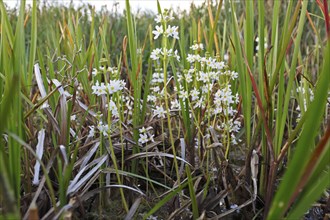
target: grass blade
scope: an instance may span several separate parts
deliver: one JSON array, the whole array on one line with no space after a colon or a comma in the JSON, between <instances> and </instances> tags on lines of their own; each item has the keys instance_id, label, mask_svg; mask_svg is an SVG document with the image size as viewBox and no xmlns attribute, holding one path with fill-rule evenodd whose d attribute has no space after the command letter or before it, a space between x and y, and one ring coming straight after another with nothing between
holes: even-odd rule
<instances>
[{"instance_id":1,"label":"grass blade","mask_svg":"<svg viewBox=\"0 0 330 220\"><path fill-rule=\"evenodd\" d=\"M323 68L318 83L316 87L315 98L305 114L307 118L295 150L295 152L281 183L273 201L267 219L278 219L284 216L285 212L289 207L290 201L301 180L303 173L308 167L306 167L309 160L312 154L311 152L306 153L306 147L314 146L314 137L316 136L318 129L314 129L319 127L323 116L324 108L327 98L327 92L324 91L329 91L330 79L330 75L328 74L330 70L330 63L326 60L330 60L330 45L329 41L325 50L325 60ZM325 182L321 182L322 187L326 185ZM303 7L307 8L307 1L305 5Z\"/></svg>"}]
</instances>

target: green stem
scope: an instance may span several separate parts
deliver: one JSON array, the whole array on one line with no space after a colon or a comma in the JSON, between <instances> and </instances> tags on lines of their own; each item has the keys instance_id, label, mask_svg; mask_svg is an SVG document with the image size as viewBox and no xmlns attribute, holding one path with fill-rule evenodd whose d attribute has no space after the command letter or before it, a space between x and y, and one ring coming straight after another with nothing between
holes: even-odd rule
<instances>
[{"instance_id":1,"label":"green stem","mask_svg":"<svg viewBox=\"0 0 330 220\"><path fill-rule=\"evenodd\" d=\"M167 119L168 127L170 138L172 149L174 157L174 164L176 172L178 184L180 184L180 176L179 172L178 163L176 156L176 151L174 143L173 132L172 134L171 118L170 114L168 101L167 86L167 63L167 55L168 54L164 53L163 62L164 84L164 94L165 104ZM163 38L163 50L166 49L167 51L167 39L165 35ZM164 33L166 30L166 23L164 26Z\"/></svg>"}]
</instances>

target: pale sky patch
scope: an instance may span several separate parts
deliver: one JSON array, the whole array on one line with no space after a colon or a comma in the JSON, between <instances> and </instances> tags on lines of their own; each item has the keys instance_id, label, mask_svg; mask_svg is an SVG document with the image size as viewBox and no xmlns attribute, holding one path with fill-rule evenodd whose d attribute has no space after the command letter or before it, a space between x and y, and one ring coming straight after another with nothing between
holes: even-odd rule
<instances>
[{"instance_id":1,"label":"pale sky patch","mask_svg":"<svg viewBox=\"0 0 330 220\"><path fill-rule=\"evenodd\" d=\"M118 4L117 5L118 12L122 12L125 8L125 0L106 0L108 1L102 0L73 0L72 2L77 6L84 4L90 4L94 6L96 10L101 10L102 6L106 6L108 10L113 9L114 4ZM205 0L160 0L160 4L162 8L169 8L173 7L173 9L177 9L178 7L182 10L189 10L190 6L192 2L197 6L198 6L205 2ZM134 13L139 9L144 10L149 10L157 13L157 0L130 0L130 4ZM12 8L18 5L20 1L18 0L3 0L7 5ZM71 1L69 0L57 0L53 1L47 1L48 3L69 5ZM26 0L27 4L31 5L33 0Z\"/></svg>"}]
</instances>

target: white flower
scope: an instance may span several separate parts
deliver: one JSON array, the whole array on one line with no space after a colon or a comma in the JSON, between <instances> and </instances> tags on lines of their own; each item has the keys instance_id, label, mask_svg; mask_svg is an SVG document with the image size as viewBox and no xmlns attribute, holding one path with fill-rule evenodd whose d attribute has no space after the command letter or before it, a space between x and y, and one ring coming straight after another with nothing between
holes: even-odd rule
<instances>
[{"instance_id":1,"label":"white flower","mask_svg":"<svg viewBox=\"0 0 330 220\"><path fill-rule=\"evenodd\" d=\"M209 82L209 74L202 71L199 71L199 76L198 81L200 81L204 83L205 83Z\"/></svg>"},{"instance_id":2,"label":"white flower","mask_svg":"<svg viewBox=\"0 0 330 220\"><path fill-rule=\"evenodd\" d=\"M70 118L71 121L75 121L76 119L76 115L71 115Z\"/></svg>"},{"instance_id":3,"label":"white flower","mask_svg":"<svg viewBox=\"0 0 330 220\"><path fill-rule=\"evenodd\" d=\"M209 59L205 59L205 62L207 66L211 68L215 68L215 64L216 60L211 57L207 58Z\"/></svg>"},{"instance_id":4,"label":"white flower","mask_svg":"<svg viewBox=\"0 0 330 220\"><path fill-rule=\"evenodd\" d=\"M164 74L159 72L154 72L156 73L153 73L151 82L152 84L161 83L164 81Z\"/></svg>"},{"instance_id":5,"label":"white flower","mask_svg":"<svg viewBox=\"0 0 330 220\"><path fill-rule=\"evenodd\" d=\"M139 143L144 144L148 142L148 135L145 133L141 134L140 133L140 137L138 141Z\"/></svg>"},{"instance_id":6,"label":"white flower","mask_svg":"<svg viewBox=\"0 0 330 220\"><path fill-rule=\"evenodd\" d=\"M173 49L167 49L165 47L161 53L162 55L167 56L172 56L173 51L171 50Z\"/></svg>"},{"instance_id":7,"label":"white flower","mask_svg":"<svg viewBox=\"0 0 330 220\"><path fill-rule=\"evenodd\" d=\"M154 92L159 92L160 91L160 87L158 86L154 86L156 87L151 87L151 90Z\"/></svg>"},{"instance_id":8,"label":"white flower","mask_svg":"<svg viewBox=\"0 0 330 220\"><path fill-rule=\"evenodd\" d=\"M200 62L201 60L200 54L199 56L198 54L196 55L188 54L188 57L186 58L189 63L192 63L197 61Z\"/></svg>"},{"instance_id":9,"label":"white flower","mask_svg":"<svg viewBox=\"0 0 330 220\"><path fill-rule=\"evenodd\" d=\"M161 26L156 25L155 29L157 29L151 32L155 35L154 38L155 39L157 39L163 32L163 27Z\"/></svg>"},{"instance_id":10,"label":"white flower","mask_svg":"<svg viewBox=\"0 0 330 220\"><path fill-rule=\"evenodd\" d=\"M107 93L112 94L123 89L125 85L125 81L123 80L112 80L111 82L106 85L103 83L99 84L98 80L95 85L92 86L93 94L95 94L99 96Z\"/></svg>"},{"instance_id":11,"label":"white flower","mask_svg":"<svg viewBox=\"0 0 330 220\"><path fill-rule=\"evenodd\" d=\"M193 68L192 68L188 70L188 73L191 74L195 73L195 69Z\"/></svg>"},{"instance_id":12,"label":"white flower","mask_svg":"<svg viewBox=\"0 0 330 220\"><path fill-rule=\"evenodd\" d=\"M179 98L183 100L181 101L185 101L186 98L187 100L188 96L188 92L184 90L181 90L179 93Z\"/></svg>"},{"instance_id":13,"label":"white flower","mask_svg":"<svg viewBox=\"0 0 330 220\"><path fill-rule=\"evenodd\" d=\"M179 57L178 52L176 49L173 55L174 59L175 57L179 63L180 61L180 55Z\"/></svg>"},{"instance_id":14,"label":"white flower","mask_svg":"<svg viewBox=\"0 0 330 220\"><path fill-rule=\"evenodd\" d=\"M154 49L151 53L150 58L154 60L158 60L159 58L159 56L162 52L163 51L159 48Z\"/></svg>"},{"instance_id":15,"label":"white flower","mask_svg":"<svg viewBox=\"0 0 330 220\"><path fill-rule=\"evenodd\" d=\"M204 101L203 98L201 98L198 100L197 101L193 107L196 108L198 108L202 107Z\"/></svg>"},{"instance_id":16,"label":"white flower","mask_svg":"<svg viewBox=\"0 0 330 220\"><path fill-rule=\"evenodd\" d=\"M197 49L203 50L204 48L204 47L202 43L198 44L195 44L190 47L190 49L195 50L199 50Z\"/></svg>"},{"instance_id":17,"label":"white flower","mask_svg":"<svg viewBox=\"0 0 330 220\"><path fill-rule=\"evenodd\" d=\"M237 97L234 97L230 88L232 86L228 85L224 88L220 90L218 90L215 94L214 101L217 105L222 103L227 106L229 106L231 104L235 103Z\"/></svg>"},{"instance_id":18,"label":"white flower","mask_svg":"<svg viewBox=\"0 0 330 220\"><path fill-rule=\"evenodd\" d=\"M97 95L98 96L105 94L106 94L106 88L104 84L104 83L99 84L98 80L95 85L92 86L93 93L92 91L92 93Z\"/></svg>"},{"instance_id":19,"label":"white flower","mask_svg":"<svg viewBox=\"0 0 330 220\"><path fill-rule=\"evenodd\" d=\"M117 117L119 117L118 109L115 103L115 101L114 103L111 99L109 103L106 107L108 107L112 114L112 116Z\"/></svg>"},{"instance_id":20,"label":"white flower","mask_svg":"<svg viewBox=\"0 0 330 220\"><path fill-rule=\"evenodd\" d=\"M164 15L164 20L167 22L172 20L175 18L171 15L166 15L165 17Z\"/></svg>"},{"instance_id":21,"label":"white flower","mask_svg":"<svg viewBox=\"0 0 330 220\"><path fill-rule=\"evenodd\" d=\"M102 132L103 136L108 136L108 134L109 126L107 124L105 125L104 126L102 121L100 121L97 126L97 127L101 134Z\"/></svg>"},{"instance_id":22,"label":"white flower","mask_svg":"<svg viewBox=\"0 0 330 220\"><path fill-rule=\"evenodd\" d=\"M204 65L207 60L207 58L205 57L201 57L199 61L201 64L202 65Z\"/></svg>"},{"instance_id":23,"label":"white flower","mask_svg":"<svg viewBox=\"0 0 330 220\"><path fill-rule=\"evenodd\" d=\"M238 73L234 71L229 72L231 73L230 76L233 81L234 79L238 78Z\"/></svg>"},{"instance_id":24,"label":"white flower","mask_svg":"<svg viewBox=\"0 0 330 220\"><path fill-rule=\"evenodd\" d=\"M152 95L148 95L147 97L147 101L150 102L155 102L157 100L156 96Z\"/></svg>"},{"instance_id":25,"label":"white flower","mask_svg":"<svg viewBox=\"0 0 330 220\"><path fill-rule=\"evenodd\" d=\"M124 88L125 84L126 83L122 80L110 80L110 81L107 85L107 90L109 93L110 94L116 93L118 91L122 90Z\"/></svg>"},{"instance_id":26,"label":"white flower","mask_svg":"<svg viewBox=\"0 0 330 220\"><path fill-rule=\"evenodd\" d=\"M87 137L94 137L95 135L95 130L94 126L87 126L90 128L89 133Z\"/></svg>"},{"instance_id":27,"label":"white flower","mask_svg":"<svg viewBox=\"0 0 330 220\"><path fill-rule=\"evenodd\" d=\"M153 135L147 131L152 130L152 127L150 126L146 128L144 127L143 126L140 130L139 128L139 132L140 134L139 135L140 137L138 141L139 141L139 143L143 144L149 142L147 141L151 141L154 142L154 138L153 140L154 135Z\"/></svg>"},{"instance_id":28,"label":"white flower","mask_svg":"<svg viewBox=\"0 0 330 220\"><path fill-rule=\"evenodd\" d=\"M217 62L215 63L215 67L217 70L221 70L225 68L226 65L225 64L222 60L221 62Z\"/></svg>"},{"instance_id":29,"label":"white flower","mask_svg":"<svg viewBox=\"0 0 330 220\"><path fill-rule=\"evenodd\" d=\"M239 132L241 126L241 122L239 121L234 121L233 124L232 131L237 133L238 132Z\"/></svg>"},{"instance_id":30,"label":"white flower","mask_svg":"<svg viewBox=\"0 0 330 220\"><path fill-rule=\"evenodd\" d=\"M232 108L234 107L230 106L224 109L224 113L225 115L234 116L234 113L235 115L237 111Z\"/></svg>"},{"instance_id":31,"label":"white flower","mask_svg":"<svg viewBox=\"0 0 330 220\"><path fill-rule=\"evenodd\" d=\"M221 113L223 109L222 108L220 105L216 105L216 108L215 108L213 113L216 115Z\"/></svg>"},{"instance_id":32,"label":"white flower","mask_svg":"<svg viewBox=\"0 0 330 220\"><path fill-rule=\"evenodd\" d=\"M192 93L190 93L192 100L193 101L194 101L198 99L200 97L198 97L200 92L195 88L190 92Z\"/></svg>"},{"instance_id":33,"label":"white flower","mask_svg":"<svg viewBox=\"0 0 330 220\"><path fill-rule=\"evenodd\" d=\"M175 38L175 39L179 39L178 32L178 26L172 26L172 28L169 24L167 30L166 28L165 36L169 36Z\"/></svg>"},{"instance_id":34,"label":"white flower","mask_svg":"<svg viewBox=\"0 0 330 220\"><path fill-rule=\"evenodd\" d=\"M233 100L234 100L235 104L238 104L239 102L239 96L237 92L236 94Z\"/></svg>"},{"instance_id":35,"label":"white flower","mask_svg":"<svg viewBox=\"0 0 330 220\"><path fill-rule=\"evenodd\" d=\"M171 49L164 48L160 53L164 56L173 57L177 59L177 61L180 61L180 56L178 55L178 51L176 50L173 54L173 50ZM152 55L153 57L153 52ZM152 56L151 58L153 58Z\"/></svg>"},{"instance_id":36,"label":"white flower","mask_svg":"<svg viewBox=\"0 0 330 220\"><path fill-rule=\"evenodd\" d=\"M154 135L149 134L149 140L152 142L154 142Z\"/></svg>"},{"instance_id":37,"label":"white flower","mask_svg":"<svg viewBox=\"0 0 330 220\"><path fill-rule=\"evenodd\" d=\"M186 58L189 63L191 63L195 62L195 60L194 55L190 54L188 54L187 58Z\"/></svg>"},{"instance_id":38,"label":"white flower","mask_svg":"<svg viewBox=\"0 0 330 220\"><path fill-rule=\"evenodd\" d=\"M218 75L220 74L219 70L218 72L212 71L209 72L209 77L213 82L217 80L218 79Z\"/></svg>"},{"instance_id":39,"label":"white flower","mask_svg":"<svg viewBox=\"0 0 330 220\"><path fill-rule=\"evenodd\" d=\"M143 126L140 130L139 128L139 132L142 133L146 133L147 131L148 130L144 127Z\"/></svg>"},{"instance_id":40,"label":"white flower","mask_svg":"<svg viewBox=\"0 0 330 220\"><path fill-rule=\"evenodd\" d=\"M202 88L202 94L207 94L209 91L210 89L210 92L213 86L213 84L208 84L210 85L203 85Z\"/></svg>"},{"instance_id":41,"label":"white flower","mask_svg":"<svg viewBox=\"0 0 330 220\"><path fill-rule=\"evenodd\" d=\"M161 14L158 14L154 20L157 22L155 23L161 23L163 21L167 22L173 20L174 18L173 16L169 15L163 15L163 18Z\"/></svg>"},{"instance_id":42,"label":"white flower","mask_svg":"<svg viewBox=\"0 0 330 220\"><path fill-rule=\"evenodd\" d=\"M166 112L163 108L162 106L156 106L156 110L154 110L154 115L158 117L159 118L165 118L165 114Z\"/></svg>"},{"instance_id":43,"label":"white flower","mask_svg":"<svg viewBox=\"0 0 330 220\"><path fill-rule=\"evenodd\" d=\"M162 17L159 13L154 20L157 22L155 23L160 23L162 21Z\"/></svg>"},{"instance_id":44,"label":"white flower","mask_svg":"<svg viewBox=\"0 0 330 220\"><path fill-rule=\"evenodd\" d=\"M171 108L172 110L176 109L180 109L180 104L178 100L176 99L172 101L171 102Z\"/></svg>"},{"instance_id":45,"label":"white flower","mask_svg":"<svg viewBox=\"0 0 330 220\"><path fill-rule=\"evenodd\" d=\"M187 83L189 83L193 81L192 76L193 75L188 72L185 76L185 79Z\"/></svg>"}]
</instances>

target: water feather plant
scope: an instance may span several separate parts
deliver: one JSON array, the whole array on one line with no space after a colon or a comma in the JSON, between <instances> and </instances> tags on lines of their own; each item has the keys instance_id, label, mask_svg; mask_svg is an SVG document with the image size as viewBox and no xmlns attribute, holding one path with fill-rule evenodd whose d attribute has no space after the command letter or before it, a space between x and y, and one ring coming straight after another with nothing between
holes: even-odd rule
<instances>
[{"instance_id":1,"label":"water feather plant","mask_svg":"<svg viewBox=\"0 0 330 220\"><path fill-rule=\"evenodd\" d=\"M162 1L152 2L158 9L156 14L141 11L133 14L129 0L125 0L125 12L119 14L115 5L110 11L104 8L98 11L90 4L79 7L51 5L47 7L34 0L31 9L21 0L19 8L10 10L1 1L0 61L0 218L76 219L84 217L118 219L212 219L235 218L258 219L297 219L314 216L322 218L328 214L330 140L329 118L330 110L330 63L330 18L327 0L312 2L305 0L283 2L277 1L207 1L198 8L192 4L189 12L162 8Z\"/></svg>"}]
</instances>

